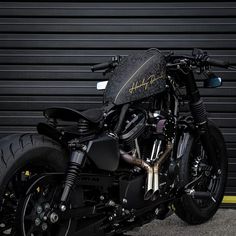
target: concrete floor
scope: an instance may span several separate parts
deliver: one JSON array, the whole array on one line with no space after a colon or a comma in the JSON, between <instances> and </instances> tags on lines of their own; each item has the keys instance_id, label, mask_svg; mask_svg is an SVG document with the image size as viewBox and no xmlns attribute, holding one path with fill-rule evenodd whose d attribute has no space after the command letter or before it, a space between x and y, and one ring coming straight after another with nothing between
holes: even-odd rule
<instances>
[{"instance_id":1,"label":"concrete floor","mask_svg":"<svg viewBox=\"0 0 236 236\"><path fill-rule=\"evenodd\" d=\"M208 222L202 225L192 226L188 225L182 221L175 215L173 215L166 219L162 221L155 220L152 222L142 227L139 231L135 232L136 231L129 232L129 235L136 236L203 236L207 235L212 236L236 236L236 209L232 210L233 209L219 209L215 216Z\"/></svg>"}]
</instances>

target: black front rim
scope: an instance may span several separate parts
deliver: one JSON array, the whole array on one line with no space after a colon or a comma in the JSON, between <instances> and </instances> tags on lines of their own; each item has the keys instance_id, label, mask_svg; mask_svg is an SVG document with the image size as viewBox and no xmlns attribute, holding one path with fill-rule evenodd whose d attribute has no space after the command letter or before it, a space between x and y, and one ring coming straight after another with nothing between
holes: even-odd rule
<instances>
[{"instance_id":1,"label":"black front rim","mask_svg":"<svg viewBox=\"0 0 236 236\"><path fill-rule=\"evenodd\" d=\"M199 139L197 139L194 144L193 148L191 152L191 157L190 155L191 160L190 177L192 180L196 178L201 175L203 175L203 176L199 182L194 186L194 190L196 191L209 192L211 193L212 198L208 199L195 199L193 198L194 203L199 207L202 208L206 208L210 207L215 204L218 200L218 197L221 186L221 174L215 172L211 164L207 155L204 150L202 145ZM216 146L216 156L218 163L220 160L220 152Z\"/></svg>"}]
</instances>

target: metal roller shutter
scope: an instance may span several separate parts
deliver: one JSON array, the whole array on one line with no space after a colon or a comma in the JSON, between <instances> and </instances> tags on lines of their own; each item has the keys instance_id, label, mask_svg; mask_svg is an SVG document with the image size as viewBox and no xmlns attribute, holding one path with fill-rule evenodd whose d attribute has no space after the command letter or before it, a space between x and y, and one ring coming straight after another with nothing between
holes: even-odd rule
<instances>
[{"instance_id":1,"label":"metal roller shutter","mask_svg":"<svg viewBox=\"0 0 236 236\"><path fill-rule=\"evenodd\" d=\"M177 52L189 53L192 48L197 47L208 50L209 54L217 58L228 59L236 64L236 2L144 2L89 2L11 2L0 2L0 137L13 133L34 132L36 124L43 119L42 110L51 106L66 106L78 109L83 109L101 106L102 93L95 90L96 82L103 79L102 73L92 73L89 65L104 61L114 55L127 55L131 52L152 47L156 47L162 50L173 50ZM201 89L207 108L213 120L220 126L226 140L229 153L229 177L227 189L227 195L236 195L236 72L221 70L217 73L224 78L224 86L218 89Z\"/></svg>"}]
</instances>

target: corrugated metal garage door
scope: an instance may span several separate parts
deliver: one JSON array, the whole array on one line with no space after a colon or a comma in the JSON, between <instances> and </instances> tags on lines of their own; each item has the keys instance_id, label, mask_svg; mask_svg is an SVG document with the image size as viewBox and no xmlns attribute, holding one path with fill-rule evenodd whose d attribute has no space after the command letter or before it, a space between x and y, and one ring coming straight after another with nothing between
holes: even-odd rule
<instances>
[{"instance_id":1,"label":"corrugated metal garage door","mask_svg":"<svg viewBox=\"0 0 236 236\"><path fill-rule=\"evenodd\" d=\"M228 59L236 64L236 2L205 2L129 3L121 2L111 3L107 2L85 3L67 2L21 2L0 2L0 137L12 133L33 132L37 123L42 120L42 110L51 106L66 106L78 109L85 109L101 105L102 94L96 91L96 82L103 79L102 73L90 73L90 64L106 61L110 57L117 54L126 55L133 51L152 47L156 47L162 50L170 49L179 52L188 52L195 47L203 48L216 58ZM229 178L227 190L227 194L236 194L236 72L221 70L217 73L224 78L224 86L214 90L202 89L208 109L211 113L212 118L221 128L226 139L229 152Z\"/></svg>"}]
</instances>

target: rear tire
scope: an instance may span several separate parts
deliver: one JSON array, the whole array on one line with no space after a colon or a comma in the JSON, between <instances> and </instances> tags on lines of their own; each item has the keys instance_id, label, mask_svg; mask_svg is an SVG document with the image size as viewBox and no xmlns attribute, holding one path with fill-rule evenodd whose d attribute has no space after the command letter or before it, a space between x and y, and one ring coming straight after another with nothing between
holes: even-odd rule
<instances>
[{"instance_id":1,"label":"rear tire","mask_svg":"<svg viewBox=\"0 0 236 236\"><path fill-rule=\"evenodd\" d=\"M221 174L217 176L215 173L211 173L210 176L206 177L202 183L194 187L195 190L200 191L210 191L215 198L216 202L215 203L212 199L208 200L197 200L188 195L184 195L179 199L175 201L174 206L176 215L184 221L190 224L194 225L203 223L207 221L215 214L219 207L222 201L225 189L227 177L227 168L228 164L226 147L223 136L220 131L213 123L209 121L209 130L211 143L214 147L216 151L217 155L217 160L221 170ZM190 138L187 145L186 151L184 155L180 161L179 172L180 183L184 185L188 183L194 179L199 175L198 167L194 167L201 163L205 164L210 165L209 160L205 154L201 160L196 154L199 150L199 148L196 149L197 145L202 146L199 140L199 137L193 137L192 139ZM214 180L214 175L218 178Z\"/></svg>"},{"instance_id":2,"label":"rear tire","mask_svg":"<svg viewBox=\"0 0 236 236\"><path fill-rule=\"evenodd\" d=\"M67 165L67 153L58 143L42 135L34 134L25 134L23 135L11 135L0 140L0 235L9 235L9 231L13 235L19 235L19 229L13 228L17 225L17 218L18 204L20 200L25 193L22 191L23 187L21 186L23 178L27 182L29 178L29 173L33 173L34 175L46 172L64 172Z\"/></svg>"}]
</instances>

